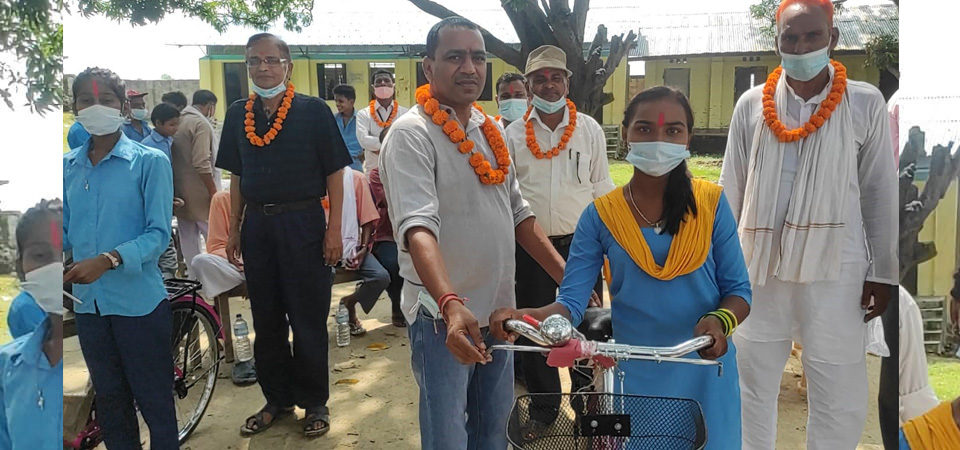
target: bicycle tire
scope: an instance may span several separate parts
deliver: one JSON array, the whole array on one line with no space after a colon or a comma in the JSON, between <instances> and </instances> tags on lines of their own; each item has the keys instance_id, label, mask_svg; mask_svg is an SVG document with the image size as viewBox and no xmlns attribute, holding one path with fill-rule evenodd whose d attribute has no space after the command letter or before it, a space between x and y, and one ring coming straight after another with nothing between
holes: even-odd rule
<instances>
[{"instance_id":1,"label":"bicycle tire","mask_svg":"<svg viewBox=\"0 0 960 450\"><path fill-rule=\"evenodd\" d=\"M187 440L192 432L196 429L210 404L216 385L221 357L218 335L219 330L216 320L206 308L194 305L193 301L180 301L172 304L172 315L174 322L174 330L172 330L172 349L175 359L175 369L182 369L182 367L177 367L178 347L182 338L177 336L178 332L188 333L182 330L182 324L177 321L178 313L181 315L185 314L200 322L205 329L206 336L209 342L208 348L211 354L212 365L206 369L207 379L203 386L207 386L201 396L199 404L192 414L190 420L183 426L179 425L180 420L178 416L178 438L181 445ZM175 403L179 394L174 391ZM198 302L204 300L197 298ZM188 389L197 383L193 383Z\"/></svg>"}]
</instances>

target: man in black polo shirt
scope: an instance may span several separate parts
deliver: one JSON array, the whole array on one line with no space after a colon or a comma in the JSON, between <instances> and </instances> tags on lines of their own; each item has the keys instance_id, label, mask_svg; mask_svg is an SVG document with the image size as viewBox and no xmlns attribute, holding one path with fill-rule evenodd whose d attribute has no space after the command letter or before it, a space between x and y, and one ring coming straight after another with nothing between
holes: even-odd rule
<instances>
[{"instance_id":1,"label":"man in black polo shirt","mask_svg":"<svg viewBox=\"0 0 960 450\"><path fill-rule=\"evenodd\" d=\"M304 431L307 436L318 436L328 432L330 420L326 404L329 398L328 341L326 322L330 307L332 266L341 260L342 169L352 162L329 107L320 99L295 93L289 80L293 67L288 45L270 33L251 36L246 46L246 62L255 93L249 100L236 101L227 109L216 166L231 172L232 226L226 252L231 263L244 267L256 335L254 351L258 381L268 404L248 419L240 430L246 436L266 430L281 416L292 414L295 404L307 410ZM331 200L329 230L326 224L321 199L329 189ZM289 327L293 329L294 343L292 352L288 339Z\"/></svg>"}]
</instances>

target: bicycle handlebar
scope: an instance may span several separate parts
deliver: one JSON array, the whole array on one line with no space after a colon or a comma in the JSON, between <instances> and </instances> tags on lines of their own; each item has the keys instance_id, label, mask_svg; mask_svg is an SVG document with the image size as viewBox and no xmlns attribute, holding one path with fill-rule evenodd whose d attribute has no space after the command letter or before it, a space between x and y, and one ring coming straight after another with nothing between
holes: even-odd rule
<instances>
[{"instance_id":1,"label":"bicycle handlebar","mask_svg":"<svg viewBox=\"0 0 960 450\"><path fill-rule=\"evenodd\" d=\"M670 347L637 346L605 342L596 342L596 355L604 356L617 360L651 360L659 362L676 362L700 365L713 365L722 366L722 362L700 359L682 358L686 355L710 347L714 344L714 338L708 335L703 335ZM522 321L510 319L504 322L504 329L521 335L542 346L502 345L497 345L489 347L488 354L495 350L516 351L548 353L552 347L560 347L567 343L569 339L551 344L549 339L532 325ZM574 333L574 338L584 340L580 333Z\"/></svg>"}]
</instances>

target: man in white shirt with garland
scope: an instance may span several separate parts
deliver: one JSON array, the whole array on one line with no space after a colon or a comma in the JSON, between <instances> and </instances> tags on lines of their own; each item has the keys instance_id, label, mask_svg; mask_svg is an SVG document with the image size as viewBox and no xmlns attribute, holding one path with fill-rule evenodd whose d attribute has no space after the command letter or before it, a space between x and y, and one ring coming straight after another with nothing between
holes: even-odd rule
<instances>
[{"instance_id":1,"label":"man in white shirt with garland","mask_svg":"<svg viewBox=\"0 0 960 450\"><path fill-rule=\"evenodd\" d=\"M808 383L807 448L814 450L854 450L863 431L868 405L868 384L864 346L866 322L883 314L898 282L897 231L897 179L892 157L889 124L884 98L874 85L847 79L845 67L828 56L837 44L840 32L833 25L833 4L828 0L785 0L776 12L777 40L782 62L764 84L745 93L735 106L720 180L738 222L741 241L755 296L750 318L734 334L742 395L743 450L774 450L776 441L778 396L783 371L793 340L803 343L803 364Z\"/></svg>"},{"instance_id":2,"label":"man in white shirt with garland","mask_svg":"<svg viewBox=\"0 0 960 450\"><path fill-rule=\"evenodd\" d=\"M559 47L544 45L532 51L528 58L525 72L532 95L532 106L522 118L510 124L505 132L508 147L515 163L520 189L554 247L563 258L567 257L574 232L582 211L595 199L608 193L615 188L609 174L604 133L600 125L589 115L578 113L573 102L568 99L570 71L566 67L566 55ZM516 252L516 292L518 308L539 308L554 302L558 285L518 244ZM547 365L545 356L538 353L520 353L522 371L529 393L561 393L559 370ZM545 426L553 422L558 412L559 399L545 399L543 404L531 409L535 414L531 419ZM602 293L602 281L598 274L592 306L598 306Z\"/></svg>"},{"instance_id":3,"label":"man in white shirt with garland","mask_svg":"<svg viewBox=\"0 0 960 450\"><path fill-rule=\"evenodd\" d=\"M408 109L399 105L395 98L393 73L382 69L375 72L372 77L374 98L366 108L358 108L356 119L356 131L358 140L363 150L363 172L368 175L373 169L379 167L379 156L381 147L380 136L383 129L390 126L396 118L404 114Z\"/></svg>"}]
</instances>

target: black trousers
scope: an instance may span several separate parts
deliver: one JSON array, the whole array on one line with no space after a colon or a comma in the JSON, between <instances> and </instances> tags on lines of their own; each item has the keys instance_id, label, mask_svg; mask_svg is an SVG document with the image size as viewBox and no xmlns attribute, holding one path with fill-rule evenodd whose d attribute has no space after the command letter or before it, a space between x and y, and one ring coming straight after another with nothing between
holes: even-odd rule
<instances>
[{"instance_id":1,"label":"black trousers","mask_svg":"<svg viewBox=\"0 0 960 450\"><path fill-rule=\"evenodd\" d=\"M332 271L324 263L323 242L326 225L323 208L318 202L313 208L267 216L248 207L241 234L241 242L248 294L250 299L255 333L254 352L258 382L268 404L280 407L298 406L326 415L329 396L328 345L327 319L330 309L332 281ZM293 330L292 351L288 335Z\"/></svg>"},{"instance_id":2,"label":"black trousers","mask_svg":"<svg viewBox=\"0 0 960 450\"><path fill-rule=\"evenodd\" d=\"M138 407L150 431L150 448L158 450L179 450L176 414L173 396L172 315L169 300L163 300L149 315L138 317L92 314L76 314L78 337L83 355L93 382L98 419L103 431L104 442L112 450L141 450L139 423L136 412Z\"/></svg>"},{"instance_id":3,"label":"black trousers","mask_svg":"<svg viewBox=\"0 0 960 450\"><path fill-rule=\"evenodd\" d=\"M547 273L520 245L516 246L516 285L515 290L518 308L537 308L549 305L556 300L558 285ZM546 365L546 356L539 353L522 352L518 354L521 361L522 375L529 393L561 393L560 379L558 369ZM558 417L559 399L544 398L546 399L535 399L531 404L531 418L544 423L551 423ZM560 255L566 260L569 254L571 235L562 237L551 237L551 241ZM594 289L602 300L603 286L602 276L598 272L598 279ZM518 345L537 345L523 338L518 339ZM582 384L579 376L575 377L576 385Z\"/></svg>"},{"instance_id":4,"label":"black trousers","mask_svg":"<svg viewBox=\"0 0 960 450\"><path fill-rule=\"evenodd\" d=\"M899 309L898 288L894 286L890 304L881 317L884 326L885 340L891 356L882 358L881 365L878 399L879 419L883 443L886 450L895 450L899 448Z\"/></svg>"}]
</instances>

